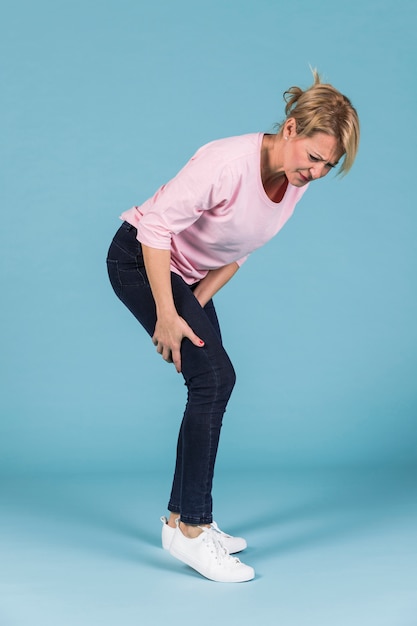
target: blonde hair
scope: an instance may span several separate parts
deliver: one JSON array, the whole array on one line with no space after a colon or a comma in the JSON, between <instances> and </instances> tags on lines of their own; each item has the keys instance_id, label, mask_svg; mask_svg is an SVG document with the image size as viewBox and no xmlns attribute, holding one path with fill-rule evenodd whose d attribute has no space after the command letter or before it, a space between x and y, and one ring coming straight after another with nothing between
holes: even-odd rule
<instances>
[{"instance_id":1,"label":"blonde hair","mask_svg":"<svg viewBox=\"0 0 417 626\"><path fill-rule=\"evenodd\" d=\"M304 91L296 86L290 88L284 93L286 120L294 117L296 124L296 131L299 136L311 136L318 132L334 136L338 142L344 159L339 171L343 175L347 173L352 166L358 150L360 133L360 129L358 115L350 100L331 85L322 83L317 70L312 70L314 81L313 85ZM280 127L280 132L282 132L284 122Z\"/></svg>"}]
</instances>

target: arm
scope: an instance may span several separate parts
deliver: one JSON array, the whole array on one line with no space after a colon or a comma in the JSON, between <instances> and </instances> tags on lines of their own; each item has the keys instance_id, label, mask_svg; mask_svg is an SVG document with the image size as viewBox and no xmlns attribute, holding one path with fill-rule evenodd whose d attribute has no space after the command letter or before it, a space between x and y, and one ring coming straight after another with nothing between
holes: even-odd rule
<instances>
[{"instance_id":1,"label":"arm","mask_svg":"<svg viewBox=\"0 0 417 626\"><path fill-rule=\"evenodd\" d=\"M214 270L210 270L207 275L203 278L194 290L194 294L203 308L216 292L218 292L233 276L239 268L239 265L235 262Z\"/></svg>"},{"instance_id":2,"label":"arm","mask_svg":"<svg viewBox=\"0 0 417 626\"><path fill-rule=\"evenodd\" d=\"M142 244L142 248L145 266L156 306L157 319L152 340L158 351L167 362L173 362L178 372L181 372L181 365L180 348L182 339L186 337L197 346L202 347L204 343L178 314L174 303L171 284L170 267L170 251L152 248Z\"/></svg>"}]
</instances>

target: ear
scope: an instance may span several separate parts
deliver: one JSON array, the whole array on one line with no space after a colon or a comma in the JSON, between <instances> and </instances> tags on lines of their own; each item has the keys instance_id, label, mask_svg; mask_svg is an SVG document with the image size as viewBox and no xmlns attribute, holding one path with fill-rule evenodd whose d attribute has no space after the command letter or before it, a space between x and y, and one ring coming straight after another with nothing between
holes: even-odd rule
<instances>
[{"instance_id":1,"label":"ear","mask_svg":"<svg viewBox=\"0 0 417 626\"><path fill-rule=\"evenodd\" d=\"M297 135L296 128L296 122L295 118L291 117L285 121L283 129L283 135L288 137L289 138L293 138Z\"/></svg>"}]
</instances>

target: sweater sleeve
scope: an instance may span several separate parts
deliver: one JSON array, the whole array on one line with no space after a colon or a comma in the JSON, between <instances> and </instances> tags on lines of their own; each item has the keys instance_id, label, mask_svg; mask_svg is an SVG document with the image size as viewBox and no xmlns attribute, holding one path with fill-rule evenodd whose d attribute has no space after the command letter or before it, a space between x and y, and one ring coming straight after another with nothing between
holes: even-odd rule
<instances>
[{"instance_id":1,"label":"sweater sleeve","mask_svg":"<svg viewBox=\"0 0 417 626\"><path fill-rule=\"evenodd\" d=\"M180 233L197 221L203 212L221 206L227 202L232 184L226 173L226 169L216 156L216 152L210 149L210 143L199 150L173 179L163 186L148 200L143 205L135 208L138 213L137 237L139 241L151 247L162 249L170 249L172 235Z\"/></svg>"}]
</instances>

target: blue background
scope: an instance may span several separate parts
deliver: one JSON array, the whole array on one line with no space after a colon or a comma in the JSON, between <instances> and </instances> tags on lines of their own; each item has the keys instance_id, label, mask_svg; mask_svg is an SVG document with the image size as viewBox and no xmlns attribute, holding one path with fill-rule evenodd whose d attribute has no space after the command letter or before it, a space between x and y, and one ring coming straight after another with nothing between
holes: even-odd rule
<instances>
[{"instance_id":1,"label":"blue background","mask_svg":"<svg viewBox=\"0 0 417 626\"><path fill-rule=\"evenodd\" d=\"M0 24L1 97L0 102L1 285L0 502L0 626L158 626L169 621L205 625L278 623L287 626L416 626L416 538L417 344L415 156L416 48L417 6L414 0L287 1L269 0L154 0L2 0ZM255 567L256 579L247 585L215 585L160 550L159 524L170 486L176 437L186 395L180 376L157 355L148 337L114 296L106 277L105 256L122 211L143 201L176 172L201 144L220 137L270 130L283 118L282 92L291 85L310 86L309 63L351 98L360 115L363 137L354 170L341 180L332 175L312 185L280 235L252 257L216 299L226 344L239 378L226 415L215 480L215 515L222 528L247 538L249 547L241 559Z\"/></svg>"},{"instance_id":2,"label":"blue background","mask_svg":"<svg viewBox=\"0 0 417 626\"><path fill-rule=\"evenodd\" d=\"M411 1L295 2L213 0L210 4L188 0L145 2L42 1L34 2L4 2L1 24L2 96L0 103L2 223L1 242L3 303L1 309L2 376L0 457L2 471L133 469L144 467L172 467L174 443L186 393L175 372L156 355L150 340L115 298L107 281L104 257L122 211L145 200L161 184L171 178L200 145L213 139L241 133L273 130L274 123L283 119L282 91L294 84L311 85L310 64L351 98L359 112L363 131L359 156L350 175L339 181L332 174L312 186L283 232L252 258L216 299L227 347L238 372L238 382L225 422L219 462L222 466L404 464L415 462L417 390L416 207L411 195L415 178L415 3Z\"/></svg>"}]
</instances>

